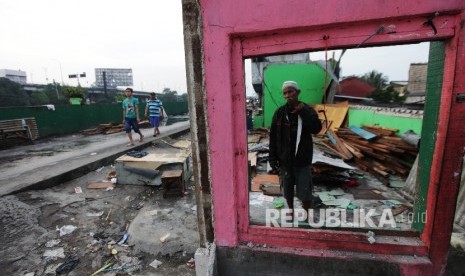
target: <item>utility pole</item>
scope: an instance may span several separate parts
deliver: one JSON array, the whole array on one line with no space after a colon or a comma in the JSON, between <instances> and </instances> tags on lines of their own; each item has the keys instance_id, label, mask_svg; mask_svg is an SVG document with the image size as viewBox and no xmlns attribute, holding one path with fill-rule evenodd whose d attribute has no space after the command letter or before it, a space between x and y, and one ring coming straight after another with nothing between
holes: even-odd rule
<instances>
[{"instance_id":1,"label":"utility pole","mask_svg":"<svg viewBox=\"0 0 465 276\"><path fill-rule=\"evenodd\" d=\"M107 72L103 71L103 86L104 90L105 98L107 98L107 86L106 77L106 73Z\"/></svg>"},{"instance_id":2,"label":"utility pole","mask_svg":"<svg viewBox=\"0 0 465 276\"><path fill-rule=\"evenodd\" d=\"M53 83L55 87L57 99L61 98L59 97L59 93L57 87L57 82L56 84L55 79L53 79Z\"/></svg>"},{"instance_id":3,"label":"utility pole","mask_svg":"<svg viewBox=\"0 0 465 276\"><path fill-rule=\"evenodd\" d=\"M61 85L64 86L63 76L62 67L60 60L54 58L50 58L53 60L57 62L58 62L60 70L61 81Z\"/></svg>"},{"instance_id":4,"label":"utility pole","mask_svg":"<svg viewBox=\"0 0 465 276\"><path fill-rule=\"evenodd\" d=\"M48 84L48 79L47 68L45 67L43 67L44 72L46 80L46 84Z\"/></svg>"}]
</instances>

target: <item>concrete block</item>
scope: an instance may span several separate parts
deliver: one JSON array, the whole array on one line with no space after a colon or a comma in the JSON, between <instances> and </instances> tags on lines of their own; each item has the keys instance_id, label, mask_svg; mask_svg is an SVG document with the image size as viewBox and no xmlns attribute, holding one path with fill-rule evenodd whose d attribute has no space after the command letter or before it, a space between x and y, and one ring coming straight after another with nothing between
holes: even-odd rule
<instances>
[{"instance_id":1,"label":"concrete block","mask_svg":"<svg viewBox=\"0 0 465 276\"><path fill-rule=\"evenodd\" d=\"M195 267L197 276L213 276L217 275L216 258L216 244L207 244L206 248L198 248L194 256L195 260Z\"/></svg>"}]
</instances>

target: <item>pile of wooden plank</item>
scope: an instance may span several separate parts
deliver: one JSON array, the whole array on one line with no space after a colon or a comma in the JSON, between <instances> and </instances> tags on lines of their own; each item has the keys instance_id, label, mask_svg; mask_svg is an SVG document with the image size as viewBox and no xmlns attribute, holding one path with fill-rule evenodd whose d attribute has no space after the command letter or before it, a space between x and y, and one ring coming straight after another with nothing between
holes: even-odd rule
<instances>
[{"instance_id":1,"label":"pile of wooden plank","mask_svg":"<svg viewBox=\"0 0 465 276\"><path fill-rule=\"evenodd\" d=\"M81 131L82 134L85 135L108 134L124 131L124 125L122 124L113 124L109 123L107 124L99 124L97 127L88 129Z\"/></svg>"},{"instance_id":2,"label":"pile of wooden plank","mask_svg":"<svg viewBox=\"0 0 465 276\"><path fill-rule=\"evenodd\" d=\"M88 129L81 131L81 134L86 135L106 134L110 134L124 131L124 124L107 123L105 124L100 124L96 127ZM139 124L139 128L150 128L151 126L149 122L147 121L141 121Z\"/></svg>"},{"instance_id":3,"label":"pile of wooden plank","mask_svg":"<svg viewBox=\"0 0 465 276\"><path fill-rule=\"evenodd\" d=\"M360 128L355 127L345 128L340 128L336 131L328 130L327 133L328 140L319 143L344 160L349 161L353 161L360 169L370 172L387 185L391 175L406 177L409 173L418 152L417 148L404 142L401 138L396 136L397 129L386 128L377 126L367 126Z\"/></svg>"}]
</instances>

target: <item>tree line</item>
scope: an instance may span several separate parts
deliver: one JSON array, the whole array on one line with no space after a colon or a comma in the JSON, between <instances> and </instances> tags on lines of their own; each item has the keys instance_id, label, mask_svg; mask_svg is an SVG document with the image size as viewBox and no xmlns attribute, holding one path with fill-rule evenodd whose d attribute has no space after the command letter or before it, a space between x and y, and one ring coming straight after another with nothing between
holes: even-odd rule
<instances>
[{"instance_id":1,"label":"tree line","mask_svg":"<svg viewBox=\"0 0 465 276\"><path fill-rule=\"evenodd\" d=\"M392 85L389 85L389 78L382 73L375 70L373 70L361 76L360 78L375 88L374 92L371 94L371 98L375 101L379 103L403 103L407 97L404 95L400 95L398 91L396 91Z\"/></svg>"},{"instance_id":2,"label":"tree line","mask_svg":"<svg viewBox=\"0 0 465 276\"><path fill-rule=\"evenodd\" d=\"M58 105L69 105L69 98L75 97L84 99L83 103L85 103L85 99L89 96L89 89L78 86L77 87L62 85L58 83L51 83L36 91L25 91L21 85L6 78L0 77L0 107L11 107L32 106L49 104ZM186 93L178 95L178 92L169 88L164 88L162 92L156 94L161 101L168 102L187 101L187 95ZM103 94L99 95L95 100L96 103L113 103L122 101L125 98L124 91L110 91L107 95ZM147 98L150 96L147 93Z\"/></svg>"}]
</instances>

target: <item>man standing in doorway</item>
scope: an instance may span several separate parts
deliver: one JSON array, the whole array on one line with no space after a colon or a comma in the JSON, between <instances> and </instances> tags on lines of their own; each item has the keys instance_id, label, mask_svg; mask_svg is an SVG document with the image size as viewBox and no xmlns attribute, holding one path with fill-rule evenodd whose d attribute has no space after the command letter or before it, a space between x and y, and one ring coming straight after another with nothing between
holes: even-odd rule
<instances>
[{"instance_id":1,"label":"man standing in doorway","mask_svg":"<svg viewBox=\"0 0 465 276\"><path fill-rule=\"evenodd\" d=\"M140 135L140 142L142 142L144 137L139 128L138 123L140 122L139 113L139 102L137 98L133 97L133 89L128 87L125 91L126 98L123 102L122 107L123 105L123 122L125 126L125 130L130 142L127 146L133 146L134 144L132 136L131 129L135 129L133 130Z\"/></svg>"},{"instance_id":2,"label":"man standing in doorway","mask_svg":"<svg viewBox=\"0 0 465 276\"><path fill-rule=\"evenodd\" d=\"M280 177L280 181L288 207L292 212L293 219L294 201L294 187L296 187L296 195L302 202L304 210L307 211L313 207L312 180L311 168L313 152L312 134L318 134L322 127L321 122L316 111L305 103L299 101L298 98L300 91L299 85L294 81L285 81L282 86L282 92L287 104L278 108L273 117L270 132L270 144L269 163L273 170L279 170Z\"/></svg>"},{"instance_id":3,"label":"man standing in doorway","mask_svg":"<svg viewBox=\"0 0 465 276\"><path fill-rule=\"evenodd\" d=\"M149 116L149 120L150 124L154 127L154 133L153 137L156 137L159 133L160 135L159 127L160 121L164 119L163 113L164 113L163 109L163 105L161 101L157 99L156 93L152 92L151 94L150 92L151 98L147 103L145 111L145 116L146 118L148 114Z\"/></svg>"}]
</instances>

